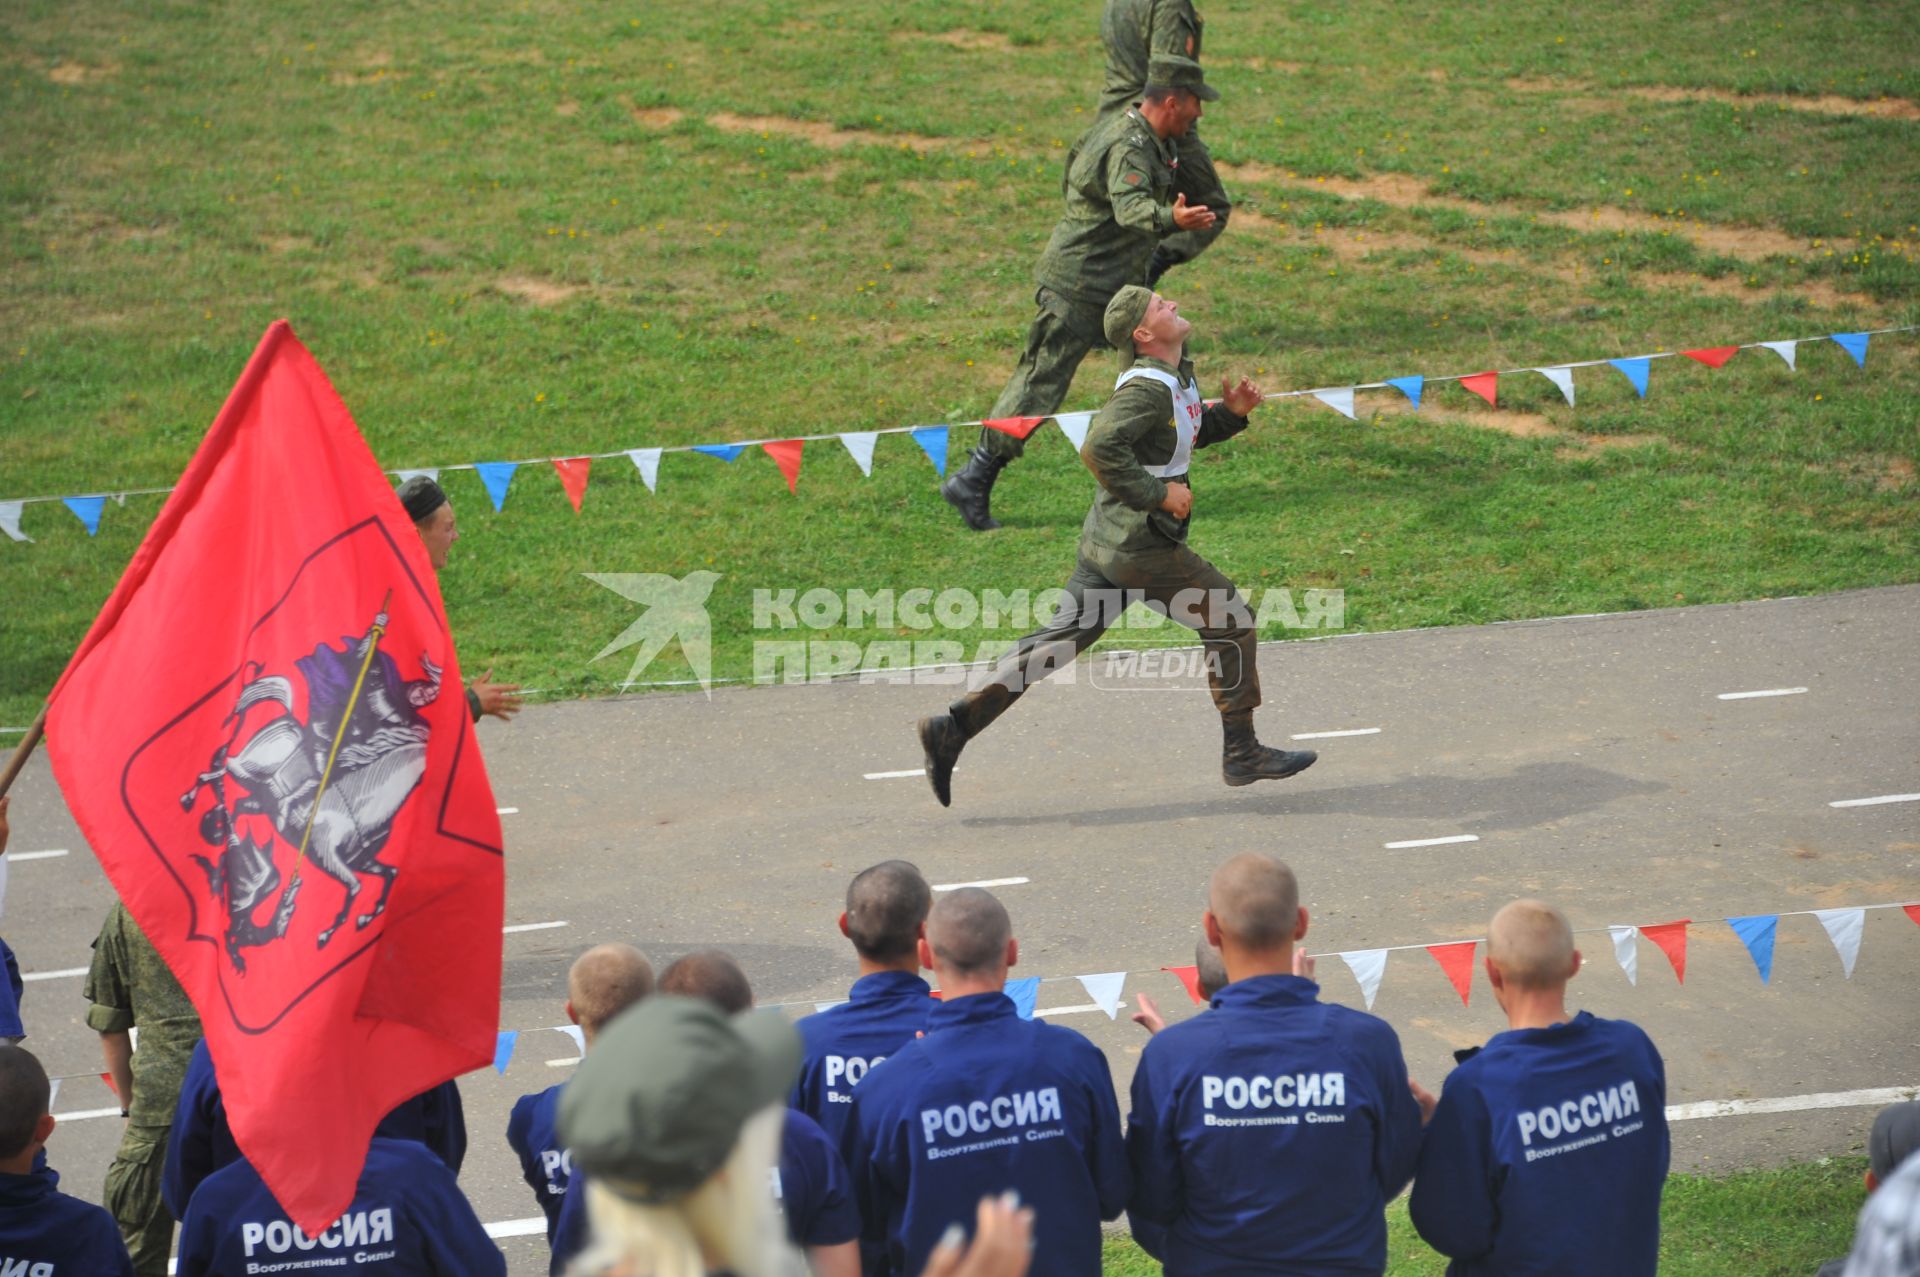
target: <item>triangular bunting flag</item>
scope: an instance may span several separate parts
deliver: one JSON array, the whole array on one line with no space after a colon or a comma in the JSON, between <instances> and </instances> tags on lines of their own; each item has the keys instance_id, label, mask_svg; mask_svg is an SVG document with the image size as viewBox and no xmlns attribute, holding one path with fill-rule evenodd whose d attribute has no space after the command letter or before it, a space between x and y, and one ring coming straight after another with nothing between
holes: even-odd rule
<instances>
[{"instance_id":1,"label":"triangular bunting flag","mask_svg":"<svg viewBox=\"0 0 1920 1277\"><path fill-rule=\"evenodd\" d=\"M659 465L663 448L649 448L628 450L627 454L636 466L648 490L652 493L656 488Z\"/></svg>"},{"instance_id":2,"label":"triangular bunting flag","mask_svg":"<svg viewBox=\"0 0 1920 1277\"><path fill-rule=\"evenodd\" d=\"M1856 365L1863 368L1868 349L1870 334L1863 332L1830 335L1830 340L1841 346L1853 359Z\"/></svg>"},{"instance_id":3,"label":"triangular bunting flag","mask_svg":"<svg viewBox=\"0 0 1920 1277\"><path fill-rule=\"evenodd\" d=\"M1197 966L1187 966L1183 967L1161 967L1163 971L1173 974L1183 985L1191 1001L1197 1005L1202 1005L1207 1000L1202 997L1199 987Z\"/></svg>"},{"instance_id":4,"label":"triangular bunting flag","mask_svg":"<svg viewBox=\"0 0 1920 1277\"><path fill-rule=\"evenodd\" d=\"M1614 945L1616 959L1629 981L1630 985L1637 985L1637 944L1638 928L1630 926L1609 926L1608 930Z\"/></svg>"},{"instance_id":5,"label":"triangular bunting flag","mask_svg":"<svg viewBox=\"0 0 1920 1277\"><path fill-rule=\"evenodd\" d=\"M116 1099L120 1098L119 1093L109 1072L98 1075L109 1091Z\"/></svg>"},{"instance_id":6,"label":"triangular bunting flag","mask_svg":"<svg viewBox=\"0 0 1920 1277\"><path fill-rule=\"evenodd\" d=\"M436 483L439 481L440 470L436 468L423 468L421 469L408 469L395 472L399 482L403 484L411 478L424 476Z\"/></svg>"},{"instance_id":7,"label":"triangular bunting flag","mask_svg":"<svg viewBox=\"0 0 1920 1277\"><path fill-rule=\"evenodd\" d=\"M824 1001L815 1003L814 1008L816 1013L821 1013L845 1004L845 1000L839 1001Z\"/></svg>"},{"instance_id":8,"label":"triangular bunting flag","mask_svg":"<svg viewBox=\"0 0 1920 1277\"><path fill-rule=\"evenodd\" d=\"M1566 403L1572 407L1575 403L1574 370L1570 367L1538 367L1535 371L1548 378L1560 390Z\"/></svg>"},{"instance_id":9,"label":"triangular bunting flag","mask_svg":"<svg viewBox=\"0 0 1920 1277\"><path fill-rule=\"evenodd\" d=\"M923 450L935 466L937 474L944 477L947 459L949 440L949 430L946 425L914 428L910 433L912 438Z\"/></svg>"},{"instance_id":10,"label":"triangular bunting flag","mask_svg":"<svg viewBox=\"0 0 1920 1277\"><path fill-rule=\"evenodd\" d=\"M1624 374L1639 396L1644 398L1647 392L1651 360L1647 357L1620 358L1606 361Z\"/></svg>"},{"instance_id":11,"label":"triangular bunting flag","mask_svg":"<svg viewBox=\"0 0 1920 1277\"><path fill-rule=\"evenodd\" d=\"M1763 347L1773 351L1783 359L1791 371L1796 369L1796 352L1798 341L1782 341L1762 342L1757 344Z\"/></svg>"},{"instance_id":12,"label":"triangular bunting flag","mask_svg":"<svg viewBox=\"0 0 1920 1277\"><path fill-rule=\"evenodd\" d=\"M1095 413L1088 411L1074 413L1058 414L1055 418L1056 423L1077 451L1084 446L1086 435L1092 419Z\"/></svg>"},{"instance_id":13,"label":"triangular bunting flag","mask_svg":"<svg viewBox=\"0 0 1920 1277\"><path fill-rule=\"evenodd\" d=\"M96 536L105 501L105 496L92 495L86 496L62 498L62 503L80 520L90 536Z\"/></svg>"},{"instance_id":14,"label":"triangular bunting flag","mask_svg":"<svg viewBox=\"0 0 1920 1277\"><path fill-rule=\"evenodd\" d=\"M1460 996L1464 1005L1468 1005L1472 976L1473 964L1477 940L1426 946L1426 950L1431 954L1447 976Z\"/></svg>"},{"instance_id":15,"label":"triangular bunting flag","mask_svg":"<svg viewBox=\"0 0 1920 1277\"><path fill-rule=\"evenodd\" d=\"M718 458L725 462L731 463L744 451L745 445L737 444L712 444L708 445L696 445L691 450Z\"/></svg>"},{"instance_id":16,"label":"triangular bunting flag","mask_svg":"<svg viewBox=\"0 0 1920 1277\"><path fill-rule=\"evenodd\" d=\"M1497 391L1498 371L1489 371L1483 373L1459 378L1459 383L1463 388L1485 400L1491 406L1497 406Z\"/></svg>"},{"instance_id":17,"label":"triangular bunting flag","mask_svg":"<svg viewBox=\"0 0 1920 1277\"><path fill-rule=\"evenodd\" d=\"M1738 352L1741 347L1735 346L1718 347L1681 351L1682 355L1712 368L1720 368Z\"/></svg>"},{"instance_id":18,"label":"triangular bunting flag","mask_svg":"<svg viewBox=\"0 0 1920 1277\"><path fill-rule=\"evenodd\" d=\"M790 493L797 493L797 481L801 468L804 440L791 439L761 444L762 449L775 460L789 487Z\"/></svg>"},{"instance_id":19,"label":"triangular bunting flag","mask_svg":"<svg viewBox=\"0 0 1920 1277\"><path fill-rule=\"evenodd\" d=\"M588 482L592 457L578 457L567 459L555 459L552 463L575 513L579 513Z\"/></svg>"},{"instance_id":20,"label":"triangular bunting flag","mask_svg":"<svg viewBox=\"0 0 1920 1277\"><path fill-rule=\"evenodd\" d=\"M1083 975L1077 978L1090 999L1112 1019L1116 1019L1127 973L1122 971L1101 974Z\"/></svg>"},{"instance_id":21,"label":"triangular bunting flag","mask_svg":"<svg viewBox=\"0 0 1920 1277\"><path fill-rule=\"evenodd\" d=\"M482 481L496 511L502 511L511 480L517 467L517 462L493 462L489 463L476 463L474 467Z\"/></svg>"},{"instance_id":22,"label":"triangular bunting flag","mask_svg":"<svg viewBox=\"0 0 1920 1277\"><path fill-rule=\"evenodd\" d=\"M1865 909L1856 907L1835 909L1813 910L1814 914L1828 934L1842 960L1845 976L1850 979L1858 954L1862 938Z\"/></svg>"},{"instance_id":23,"label":"triangular bunting flag","mask_svg":"<svg viewBox=\"0 0 1920 1277\"><path fill-rule=\"evenodd\" d=\"M1343 952L1338 955L1347 965L1360 987L1366 1008L1370 1011L1384 974L1389 951L1385 949Z\"/></svg>"},{"instance_id":24,"label":"triangular bunting flag","mask_svg":"<svg viewBox=\"0 0 1920 1277\"><path fill-rule=\"evenodd\" d=\"M1668 958L1680 983L1684 983L1687 952L1687 928L1691 922L1685 919L1661 924L1644 925L1639 928L1641 935L1662 950Z\"/></svg>"},{"instance_id":25,"label":"triangular bunting flag","mask_svg":"<svg viewBox=\"0 0 1920 1277\"><path fill-rule=\"evenodd\" d=\"M981 421L983 427L1007 434L1023 441L1047 418L1043 417L1010 417Z\"/></svg>"},{"instance_id":26,"label":"triangular bunting flag","mask_svg":"<svg viewBox=\"0 0 1920 1277\"><path fill-rule=\"evenodd\" d=\"M1354 419L1354 387L1336 389L1316 390L1311 392L1316 399L1338 412L1350 420Z\"/></svg>"},{"instance_id":27,"label":"triangular bunting flag","mask_svg":"<svg viewBox=\"0 0 1920 1277\"><path fill-rule=\"evenodd\" d=\"M877 431L840 433L839 438L860 469L864 476L871 476Z\"/></svg>"},{"instance_id":28,"label":"triangular bunting flag","mask_svg":"<svg viewBox=\"0 0 1920 1277\"><path fill-rule=\"evenodd\" d=\"M584 1031L579 1025L573 1024L554 1026L555 1031L561 1032L571 1038L579 1054L584 1056L585 1049Z\"/></svg>"},{"instance_id":29,"label":"triangular bunting flag","mask_svg":"<svg viewBox=\"0 0 1920 1277\"><path fill-rule=\"evenodd\" d=\"M1424 377L1417 375L1387 379L1385 384L1400 390L1409 400L1416 411L1420 406L1424 383Z\"/></svg>"},{"instance_id":30,"label":"triangular bunting flag","mask_svg":"<svg viewBox=\"0 0 1920 1277\"><path fill-rule=\"evenodd\" d=\"M20 524L24 502L16 500L0 502L0 531L13 541L31 543L33 539L22 531Z\"/></svg>"},{"instance_id":31,"label":"triangular bunting flag","mask_svg":"<svg viewBox=\"0 0 1920 1277\"><path fill-rule=\"evenodd\" d=\"M493 1066L497 1073L504 1074L514 1052L518 1036L518 1031L500 1031L497 1037Z\"/></svg>"},{"instance_id":32,"label":"triangular bunting flag","mask_svg":"<svg viewBox=\"0 0 1920 1277\"><path fill-rule=\"evenodd\" d=\"M57 1102L63 1078L51 1078L50 1083L50 1090L47 1107L49 1114L53 1111Z\"/></svg>"},{"instance_id":33,"label":"triangular bunting flag","mask_svg":"<svg viewBox=\"0 0 1920 1277\"><path fill-rule=\"evenodd\" d=\"M1907 904L1902 906L1903 910L1911 920L1920 926L1920 904Z\"/></svg>"},{"instance_id":34,"label":"triangular bunting flag","mask_svg":"<svg viewBox=\"0 0 1920 1277\"><path fill-rule=\"evenodd\" d=\"M1757 915L1727 918L1727 922L1748 950L1764 983L1769 983L1778 923L1778 915Z\"/></svg>"},{"instance_id":35,"label":"triangular bunting flag","mask_svg":"<svg viewBox=\"0 0 1920 1277\"><path fill-rule=\"evenodd\" d=\"M1013 1000L1020 1018L1030 1020L1034 1017L1037 1000L1039 977L1024 978L1008 980L1004 987L1005 994Z\"/></svg>"}]
</instances>

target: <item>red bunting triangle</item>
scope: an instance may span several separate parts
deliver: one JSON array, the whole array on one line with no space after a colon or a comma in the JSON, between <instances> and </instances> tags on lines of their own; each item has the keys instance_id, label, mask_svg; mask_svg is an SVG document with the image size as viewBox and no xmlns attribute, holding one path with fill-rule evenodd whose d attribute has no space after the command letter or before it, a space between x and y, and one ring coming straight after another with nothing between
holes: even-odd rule
<instances>
[{"instance_id":1,"label":"red bunting triangle","mask_svg":"<svg viewBox=\"0 0 1920 1277\"><path fill-rule=\"evenodd\" d=\"M775 460L786 479L791 493L797 491L797 480L800 473L804 440L793 439L761 444L763 450Z\"/></svg>"},{"instance_id":2,"label":"red bunting triangle","mask_svg":"<svg viewBox=\"0 0 1920 1277\"><path fill-rule=\"evenodd\" d=\"M1908 904L1902 906L1904 912L1918 925L1920 925L1920 904Z\"/></svg>"},{"instance_id":3,"label":"red bunting triangle","mask_svg":"<svg viewBox=\"0 0 1920 1277\"><path fill-rule=\"evenodd\" d=\"M1459 384L1465 389L1481 397L1491 406L1496 406L1497 370L1460 378Z\"/></svg>"},{"instance_id":4,"label":"red bunting triangle","mask_svg":"<svg viewBox=\"0 0 1920 1277\"><path fill-rule=\"evenodd\" d=\"M101 1080L107 1087L110 1093L114 1094L116 1098L120 1098L110 1073L103 1073L99 1075Z\"/></svg>"},{"instance_id":5,"label":"red bunting triangle","mask_svg":"<svg viewBox=\"0 0 1920 1277\"><path fill-rule=\"evenodd\" d=\"M1466 1006L1469 1002L1473 966L1477 940L1426 946L1427 951L1431 954L1450 980Z\"/></svg>"},{"instance_id":6,"label":"red bunting triangle","mask_svg":"<svg viewBox=\"0 0 1920 1277\"><path fill-rule=\"evenodd\" d=\"M1711 368L1720 368L1739 351L1740 347L1735 346L1718 347L1684 351L1680 352L1683 356L1697 361Z\"/></svg>"},{"instance_id":7,"label":"red bunting triangle","mask_svg":"<svg viewBox=\"0 0 1920 1277\"><path fill-rule=\"evenodd\" d=\"M582 502L588 482L592 458L587 456L567 459L556 459L552 462L565 492L576 514L580 512Z\"/></svg>"},{"instance_id":8,"label":"red bunting triangle","mask_svg":"<svg viewBox=\"0 0 1920 1277\"><path fill-rule=\"evenodd\" d=\"M1043 417L1011 417L1002 419L986 420L981 423L985 428L992 429L1012 436L1023 441L1047 418Z\"/></svg>"},{"instance_id":9,"label":"red bunting triangle","mask_svg":"<svg viewBox=\"0 0 1920 1277\"><path fill-rule=\"evenodd\" d=\"M1200 992L1197 966L1185 966L1183 967L1163 967L1162 970L1176 976L1184 987L1192 1002L1196 1005L1205 1004L1206 1000Z\"/></svg>"},{"instance_id":10,"label":"red bunting triangle","mask_svg":"<svg viewBox=\"0 0 1920 1277\"><path fill-rule=\"evenodd\" d=\"M1658 946L1667 956L1674 969L1678 982L1684 983L1687 954L1687 929L1691 920L1678 921L1639 927L1641 936Z\"/></svg>"}]
</instances>

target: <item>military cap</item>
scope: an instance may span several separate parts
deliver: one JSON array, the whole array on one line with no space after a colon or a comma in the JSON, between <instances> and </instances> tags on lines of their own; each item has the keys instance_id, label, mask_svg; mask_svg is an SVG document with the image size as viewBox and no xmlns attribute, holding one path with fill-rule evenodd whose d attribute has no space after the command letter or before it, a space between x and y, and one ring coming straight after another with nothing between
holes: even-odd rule
<instances>
[{"instance_id":1,"label":"military cap","mask_svg":"<svg viewBox=\"0 0 1920 1277\"><path fill-rule=\"evenodd\" d=\"M1193 59L1177 55L1159 55L1151 58L1147 78L1148 85L1181 89L1193 94L1202 101L1217 101L1220 96L1219 91L1204 82L1202 67Z\"/></svg>"},{"instance_id":2,"label":"military cap","mask_svg":"<svg viewBox=\"0 0 1920 1277\"><path fill-rule=\"evenodd\" d=\"M1103 316L1103 331L1108 341L1118 352L1123 367L1130 366L1136 353L1131 334L1140 326L1155 296L1152 290L1142 285L1134 284L1121 288L1108 303Z\"/></svg>"},{"instance_id":3,"label":"military cap","mask_svg":"<svg viewBox=\"0 0 1920 1277\"><path fill-rule=\"evenodd\" d=\"M778 1012L749 1010L731 1018L705 1001L660 993L622 1012L599 1034L577 1073L562 1092L558 1131L576 1166L620 1196L634 1201L657 1204L677 1200L701 1185L724 1165L749 1117L786 1097L798 1075L802 1049L797 1031Z\"/></svg>"}]
</instances>

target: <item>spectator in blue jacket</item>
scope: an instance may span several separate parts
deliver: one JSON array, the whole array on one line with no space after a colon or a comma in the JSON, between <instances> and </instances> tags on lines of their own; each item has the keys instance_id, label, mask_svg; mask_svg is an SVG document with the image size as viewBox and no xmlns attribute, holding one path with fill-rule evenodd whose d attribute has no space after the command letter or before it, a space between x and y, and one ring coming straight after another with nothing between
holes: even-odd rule
<instances>
[{"instance_id":1,"label":"spectator in blue jacket","mask_svg":"<svg viewBox=\"0 0 1920 1277\"><path fill-rule=\"evenodd\" d=\"M1033 1271L1052 1277L1100 1277L1102 1220L1115 1219L1126 1206L1129 1178L1111 1072L1100 1050L1073 1030L1022 1019L1003 987L1019 952L1005 908L988 891L965 887L943 896L928 917L919 958L939 976L942 1000L932 1010L924 1036L904 1044L855 1088L841 1148L855 1181L867 1239L885 1248L885 1264L892 1273L919 1273L950 1226L967 1227L979 1198L1013 1190L1036 1211Z\"/></svg>"},{"instance_id":2,"label":"spectator in blue jacket","mask_svg":"<svg viewBox=\"0 0 1920 1277\"><path fill-rule=\"evenodd\" d=\"M1451 1258L1451 1277L1546 1274L1556 1277L1651 1277L1658 1266L1660 1203L1670 1155L1663 1060L1646 1034L1631 1023L1566 1010L1566 986L1581 964L1568 921L1560 911L1537 900L1518 900L1501 909L1491 924L1484 967L1511 1028L1470 1053L1447 1079L1420 1160L1409 1210L1416 1228L1432 1247Z\"/></svg>"},{"instance_id":3,"label":"spectator in blue jacket","mask_svg":"<svg viewBox=\"0 0 1920 1277\"><path fill-rule=\"evenodd\" d=\"M849 991L849 1000L797 1022L804 1045L803 1067L790 1104L814 1120L837 1142L842 1135L853 1090L868 1071L924 1030L932 1004L929 984L921 977L919 949L932 899L931 888L915 866L903 860L889 860L864 870L851 881L838 925L855 949L860 975Z\"/></svg>"},{"instance_id":4,"label":"spectator in blue jacket","mask_svg":"<svg viewBox=\"0 0 1920 1277\"><path fill-rule=\"evenodd\" d=\"M51 1083L36 1057L16 1045L0 1043L0 1271L46 1277L133 1277L132 1263L114 1219L102 1208L57 1191L58 1175L45 1167L41 1155L56 1123L50 1112Z\"/></svg>"},{"instance_id":5,"label":"spectator in blue jacket","mask_svg":"<svg viewBox=\"0 0 1920 1277\"><path fill-rule=\"evenodd\" d=\"M1229 860L1213 876L1203 922L1208 940L1220 949L1229 981L1213 998L1209 1012L1167 1027L1148 1041L1134 1076L1128 1146L1135 1181L1129 1212L1142 1245L1158 1245L1167 1277L1246 1277L1273 1275L1381 1274L1386 1265L1385 1205L1410 1179L1420 1145L1424 1101L1408 1077L1397 1037L1384 1020L1318 999L1310 959L1296 965L1295 944L1306 936L1309 919L1290 868L1270 857L1249 853Z\"/></svg>"},{"instance_id":6,"label":"spectator in blue jacket","mask_svg":"<svg viewBox=\"0 0 1920 1277\"><path fill-rule=\"evenodd\" d=\"M580 1030L585 1048L590 1050L601 1028L618 1013L653 992L654 974L649 960L637 948L620 942L592 947L576 959L569 970L566 1015ZM555 1237L562 1201L569 1188L572 1160L556 1134L558 1109L564 1082L518 1099L511 1110L506 1136L522 1168L523 1175L547 1221L547 1236L551 1247Z\"/></svg>"}]
</instances>

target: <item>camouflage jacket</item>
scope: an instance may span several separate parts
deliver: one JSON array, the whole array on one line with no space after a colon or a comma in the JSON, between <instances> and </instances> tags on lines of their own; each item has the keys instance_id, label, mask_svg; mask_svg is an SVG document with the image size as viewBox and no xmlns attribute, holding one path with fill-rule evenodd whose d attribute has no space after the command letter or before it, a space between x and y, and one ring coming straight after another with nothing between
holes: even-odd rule
<instances>
[{"instance_id":1,"label":"camouflage jacket","mask_svg":"<svg viewBox=\"0 0 1920 1277\"><path fill-rule=\"evenodd\" d=\"M1107 0L1101 23L1101 38L1107 52L1107 72L1098 107L1101 114L1122 110L1137 99L1146 84L1151 57L1173 55L1200 61L1203 25L1190 0Z\"/></svg>"},{"instance_id":2,"label":"camouflage jacket","mask_svg":"<svg viewBox=\"0 0 1920 1277\"><path fill-rule=\"evenodd\" d=\"M1178 161L1174 142L1158 137L1144 119L1131 110L1095 124L1080 140L1069 157L1064 184L1065 207L1034 273L1038 283L1069 299L1102 307L1124 285L1144 282L1153 250L1160 239L1177 231L1173 217L1175 168Z\"/></svg>"},{"instance_id":3,"label":"camouflage jacket","mask_svg":"<svg viewBox=\"0 0 1920 1277\"><path fill-rule=\"evenodd\" d=\"M193 1047L203 1037L199 1017L169 968L121 903L114 904L97 938L83 992L91 1004L85 1017L89 1027L102 1034L140 1030L132 1060L133 1096L121 1098L135 1126L170 1126Z\"/></svg>"},{"instance_id":4,"label":"camouflage jacket","mask_svg":"<svg viewBox=\"0 0 1920 1277\"><path fill-rule=\"evenodd\" d=\"M1167 550L1185 542L1190 520L1177 518L1159 507L1167 495L1168 482L1149 473L1144 466L1164 466L1175 456L1175 441L1172 396L1166 384L1142 377L1120 386L1091 423L1080 456L1099 482L1099 491L1082 527L1081 553L1097 561L1116 552L1123 555ZM1249 421L1217 403L1206 408L1193 446L1196 450L1232 437L1245 429ZM1188 386L1194 381L1192 362L1184 357L1177 367L1143 355L1133 365L1175 374Z\"/></svg>"}]
</instances>

